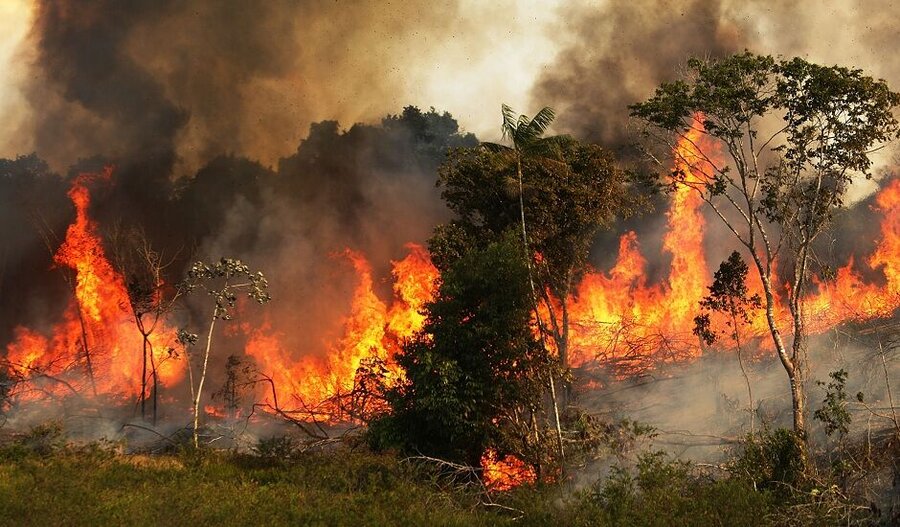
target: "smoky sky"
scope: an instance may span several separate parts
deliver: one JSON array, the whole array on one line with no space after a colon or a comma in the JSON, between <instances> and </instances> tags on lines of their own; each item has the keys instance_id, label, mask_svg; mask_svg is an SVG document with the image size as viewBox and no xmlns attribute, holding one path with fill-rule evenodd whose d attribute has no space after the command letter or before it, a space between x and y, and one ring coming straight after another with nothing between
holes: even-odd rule
<instances>
[{"instance_id":1,"label":"smoky sky","mask_svg":"<svg viewBox=\"0 0 900 527\"><path fill-rule=\"evenodd\" d=\"M653 87L676 76L679 65L691 56L721 56L739 49L742 44L733 25L724 19L722 2L701 0L682 2L656 0L647 2L611 2L602 8L578 6L563 10L564 30L571 33L573 42L562 50L546 72L536 80L532 97L541 104L555 107L559 113L558 126L576 136L612 147L626 146L630 142L627 106L651 94Z\"/></svg>"},{"instance_id":2,"label":"smoky sky","mask_svg":"<svg viewBox=\"0 0 900 527\"><path fill-rule=\"evenodd\" d=\"M392 54L411 53L405 41L420 29L436 40L455 30L455 2L406 2L388 5L282 1L260 2L225 1L174 2L165 0L78 2L43 0L37 4L27 45L35 49L24 91L30 106L30 127L35 151L59 170L85 156L100 155L115 159L154 158L162 161L155 169L164 172L172 166L189 176L218 154L241 154L272 164L294 149L312 122L333 118L351 125L359 118L376 119L403 107L393 99L404 81L405 69L414 67L414 54L404 63L386 68Z\"/></svg>"},{"instance_id":3,"label":"smoky sky","mask_svg":"<svg viewBox=\"0 0 900 527\"><path fill-rule=\"evenodd\" d=\"M688 58L715 58L745 50L785 57L798 56L827 65L839 65L862 68L867 74L887 80L895 89L900 83L900 57L884 51L896 48L899 39L896 28L900 20L900 8L891 1L783 2L764 0L651 0L639 2L576 2L560 7L558 21L553 30L560 48L556 56L535 80L532 90L532 107L551 106L558 110L557 130L619 150L632 145L636 139L629 125L628 105L646 99L660 83L678 78ZM877 162L883 166L894 163L886 152ZM865 191L871 192L872 186L863 185Z\"/></svg>"}]
</instances>

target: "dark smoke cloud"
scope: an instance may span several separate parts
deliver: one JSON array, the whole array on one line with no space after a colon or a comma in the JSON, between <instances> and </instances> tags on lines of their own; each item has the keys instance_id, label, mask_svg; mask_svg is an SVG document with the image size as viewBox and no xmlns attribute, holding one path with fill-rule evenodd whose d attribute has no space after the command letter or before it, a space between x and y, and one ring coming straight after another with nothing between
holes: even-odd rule
<instances>
[{"instance_id":1,"label":"dark smoke cloud","mask_svg":"<svg viewBox=\"0 0 900 527\"><path fill-rule=\"evenodd\" d=\"M439 41L453 34L456 3L415 1L396 4L301 2L278 0L266 2L218 1L181 2L145 0L124 3L110 0L76 3L59 0L42 0L37 6L30 44L36 48L32 79L24 89L30 103L34 149L59 169L83 156L98 154L117 160L159 159L153 169L165 175L173 161L179 161L180 175L189 175L215 156L229 153L246 155L270 164L296 147L310 123L328 118L351 122L374 119L406 102L396 100L423 42Z\"/></svg>"},{"instance_id":2,"label":"dark smoke cloud","mask_svg":"<svg viewBox=\"0 0 900 527\"><path fill-rule=\"evenodd\" d=\"M900 56L883 51L896 48L899 40L895 29L900 21L900 10L889 0L812 3L759 0L654 0L642 2L608 2L601 7L589 2L566 5L559 12L560 52L536 80L532 92L533 106L550 105L558 110L557 129L616 149L627 146L636 141L629 128L628 105L646 99L661 82L674 80L689 57L715 58L744 50L787 57L801 56L815 62L863 68L870 75L886 79L895 89L900 88Z\"/></svg>"},{"instance_id":3,"label":"dark smoke cloud","mask_svg":"<svg viewBox=\"0 0 900 527\"><path fill-rule=\"evenodd\" d=\"M97 154L126 159L156 159L163 170L173 159L175 134L187 121L187 113L167 99L160 84L125 52L128 36L140 22L164 9L169 2L120 2L112 1L86 2L75 5L70 2L49 0L38 4L33 30L37 46L38 73L27 95L38 110L34 115L35 148L55 161L58 156L84 156Z\"/></svg>"},{"instance_id":4,"label":"dark smoke cloud","mask_svg":"<svg viewBox=\"0 0 900 527\"><path fill-rule=\"evenodd\" d=\"M554 62L535 84L532 97L540 104L553 106L559 112L557 126L577 136L612 147L624 146L632 140L628 135L627 106L651 94L656 85L675 76L678 68L689 56L721 56L739 49L742 43L737 37L736 27L725 18L721 1L694 0L687 2L656 0L648 2L610 2L602 8L580 6L568 8L562 14L566 31L571 33L574 41L562 50Z\"/></svg>"}]
</instances>

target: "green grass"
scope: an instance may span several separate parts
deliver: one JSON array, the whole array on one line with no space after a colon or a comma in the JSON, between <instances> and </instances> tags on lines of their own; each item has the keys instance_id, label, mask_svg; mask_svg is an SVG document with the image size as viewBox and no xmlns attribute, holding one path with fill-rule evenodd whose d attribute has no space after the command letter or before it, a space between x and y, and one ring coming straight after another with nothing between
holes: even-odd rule
<instances>
[{"instance_id":1,"label":"green grass","mask_svg":"<svg viewBox=\"0 0 900 527\"><path fill-rule=\"evenodd\" d=\"M25 456L0 462L0 525L455 525L493 525L499 520L494 514L449 499L424 481L419 481L392 456L347 454L309 456L290 463L275 463L247 456L210 454L201 459L113 455L68 451L45 456Z\"/></svg>"},{"instance_id":2,"label":"green grass","mask_svg":"<svg viewBox=\"0 0 900 527\"><path fill-rule=\"evenodd\" d=\"M121 455L104 448L36 447L18 444L0 447L0 525L420 525L477 526L481 525L612 526L735 526L772 524L778 504L770 493L754 491L751 485L735 478L715 479L696 475L690 466L659 455L648 456L632 470L616 470L605 480L579 492L553 485L517 489L491 499L521 512L484 505L478 492L448 485L431 471L400 461L395 455L345 451L296 455L287 460L213 451L197 454L165 455Z\"/></svg>"}]
</instances>

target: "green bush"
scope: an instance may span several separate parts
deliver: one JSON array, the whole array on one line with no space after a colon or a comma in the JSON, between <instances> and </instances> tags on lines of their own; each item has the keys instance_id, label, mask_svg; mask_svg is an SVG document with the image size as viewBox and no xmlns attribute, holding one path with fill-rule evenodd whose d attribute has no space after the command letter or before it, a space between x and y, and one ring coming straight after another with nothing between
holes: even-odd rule
<instances>
[{"instance_id":1,"label":"green bush","mask_svg":"<svg viewBox=\"0 0 900 527\"><path fill-rule=\"evenodd\" d=\"M755 488L774 492L777 496L786 497L797 491L804 491L808 486L809 482L805 473L804 456L802 441L793 431L779 428L773 431L760 433L746 438L733 461L733 471L753 484Z\"/></svg>"},{"instance_id":2,"label":"green bush","mask_svg":"<svg viewBox=\"0 0 900 527\"><path fill-rule=\"evenodd\" d=\"M640 456L637 465L631 470L615 466L608 478L599 484L589 496L599 517L597 523L605 525L630 526L683 526L718 525L741 526L759 525L769 512L770 504L768 495L757 492L745 481L730 478L716 479L697 473L691 464L671 458L663 452L651 452Z\"/></svg>"}]
</instances>

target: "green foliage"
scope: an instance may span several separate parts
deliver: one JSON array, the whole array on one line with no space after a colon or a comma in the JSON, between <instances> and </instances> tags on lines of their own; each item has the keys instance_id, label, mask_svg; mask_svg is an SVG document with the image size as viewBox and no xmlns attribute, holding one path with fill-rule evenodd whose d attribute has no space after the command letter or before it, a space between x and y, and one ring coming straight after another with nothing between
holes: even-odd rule
<instances>
[{"instance_id":1,"label":"green foliage","mask_svg":"<svg viewBox=\"0 0 900 527\"><path fill-rule=\"evenodd\" d=\"M871 154L900 136L900 126L893 112L900 103L900 94L891 91L885 81L873 79L857 69L819 66L799 58L780 60L747 52L713 60L690 59L684 79L660 85L651 99L630 106L631 115L643 123L645 136L667 152L650 156L660 164L674 151L678 161L670 176L672 187L682 185L696 191L751 255L762 283L768 313L776 309L776 285L781 277L773 276L776 263L792 275L787 284L792 341L789 346L784 342L778 321L769 316L772 341L791 383L795 432L804 435L806 398L803 380L807 370L803 308L814 269L814 244L839 209L855 176L871 177ZM704 338L713 337L708 319L697 320L697 333ZM688 141L694 148L677 148Z\"/></svg>"},{"instance_id":2,"label":"green foliage","mask_svg":"<svg viewBox=\"0 0 900 527\"><path fill-rule=\"evenodd\" d=\"M780 428L770 432L757 434L747 437L733 462L733 471L740 476L745 477L758 489L771 491L776 495L784 497L798 490L803 491L809 483L805 473L804 452L802 440L793 431Z\"/></svg>"},{"instance_id":3,"label":"green foliage","mask_svg":"<svg viewBox=\"0 0 900 527\"><path fill-rule=\"evenodd\" d=\"M562 417L566 432L567 445L566 454L566 460L569 465L575 466L580 462L596 459L604 455L610 455L620 458L634 450L640 440L645 439L651 440L657 436L656 428L625 418L614 420L606 420L587 413L575 407L570 406Z\"/></svg>"},{"instance_id":4,"label":"green foliage","mask_svg":"<svg viewBox=\"0 0 900 527\"><path fill-rule=\"evenodd\" d=\"M15 461L31 456L47 457L61 450L67 445L61 422L55 421L49 421L34 426L26 433L18 437L13 441L4 445L0 451L0 458Z\"/></svg>"},{"instance_id":5,"label":"green foliage","mask_svg":"<svg viewBox=\"0 0 900 527\"><path fill-rule=\"evenodd\" d=\"M504 518L489 511L476 509L471 498L442 493L417 478L415 471L391 457L343 453L333 455L300 456L291 461L274 463L256 457L221 453L207 455L198 463L174 456L129 456L101 457L72 450L46 458L30 457L13 463L0 459L0 525L354 525L495 525Z\"/></svg>"},{"instance_id":6,"label":"green foliage","mask_svg":"<svg viewBox=\"0 0 900 527\"><path fill-rule=\"evenodd\" d=\"M404 344L396 359L405 372L405 381L387 392L386 397L393 413L372 424L369 436L375 446L398 446L404 450L477 465L486 446L510 447L504 440L503 428L515 412L533 412L540 407L544 380L541 375L549 359L536 342L530 323L531 314L526 267L519 247L512 236L503 242L491 244L483 250L469 252L444 272L435 300L427 306L423 331Z\"/></svg>"},{"instance_id":7,"label":"green foliage","mask_svg":"<svg viewBox=\"0 0 900 527\"><path fill-rule=\"evenodd\" d=\"M843 369L829 372L830 382L817 381L816 384L822 387L826 387L826 393L821 407L814 412L814 418L818 420L824 424L826 436L830 436L836 432L842 437L848 433L852 417L847 409L847 395L845 390L848 373Z\"/></svg>"},{"instance_id":8,"label":"green foliage","mask_svg":"<svg viewBox=\"0 0 900 527\"><path fill-rule=\"evenodd\" d=\"M755 492L751 486L737 479L716 480L696 473L689 463L672 459L662 452L650 452L640 456L633 470L614 466L608 478L598 484L588 498L595 511L593 520L584 524L627 526L722 525L760 525L769 511L770 501L766 495Z\"/></svg>"},{"instance_id":9,"label":"green foliage","mask_svg":"<svg viewBox=\"0 0 900 527\"><path fill-rule=\"evenodd\" d=\"M262 272L251 272L248 266L238 259L223 258L217 262L209 264L199 261L194 263L189 270L186 279L182 282L181 286L185 293L190 293L197 289L204 289L215 301L214 319L231 320L230 309L235 307L237 299L236 290L242 289L246 290L247 296L260 304L264 304L271 300L268 290L268 282Z\"/></svg>"},{"instance_id":10,"label":"green foliage","mask_svg":"<svg viewBox=\"0 0 900 527\"><path fill-rule=\"evenodd\" d=\"M517 117L509 105L503 104L501 108L502 119L501 130L504 139L511 141L512 147L486 142L481 144L484 148L497 152L509 152L524 156L539 155L545 155L553 149L558 137L543 137L555 117L555 111L549 107L544 107L534 116L530 118L523 114Z\"/></svg>"},{"instance_id":11,"label":"green foliage","mask_svg":"<svg viewBox=\"0 0 900 527\"><path fill-rule=\"evenodd\" d=\"M841 206L846 188L856 173L870 177L872 151L900 136L900 127L892 112L900 103L900 94L891 91L884 81L871 78L858 69L817 65L800 58L781 60L746 52L716 60L689 59L686 79L660 85L651 99L630 106L631 114L649 126L647 134L655 137L653 129L673 133L678 137L697 127L696 115L707 135L719 140L734 161L734 173L726 163L705 170L698 187L710 198L734 191L746 194L750 199L744 215L759 214L782 226L786 233L808 242L819 232L835 208ZM760 120L773 117L782 118L782 127L768 138L761 137ZM766 153L774 154L774 162L767 162Z\"/></svg>"},{"instance_id":12,"label":"green foliage","mask_svg":"<svg viewBox=\"0 0 900 527\"><path fill-rule=\"evenodd\" d=\"M601 527L656 526L859 525L872 515L863 510L846 517L837 512L834 488L821 488L782 501L769 490L756 490L747 478L705 474L697 467L654 451L641 456L633 467L614 467L609 474L585 491L575 491L564 485L525 486L491 498L471 491L471 486L436 485L433 472L393 456L349 451L302 453L291 451L292 440L273 438L259 442L258 456L208 450L202 455L122 455L102 444L60 449L42 456L32 452L16 457L7 456L8 447L0 448L0 525L107 525L111 524L196 525L521 525L557 527L561 525Z\"/></svg>"},{"instance_id":13,"label":"green foliage","mask_svg":"<svg viewBox=\"0 0 900 527\"><path fill-rule=\"evenodd\" d=\"M542 256L551 284L561 288L563 276L584 265L594 236L599 229L610 224L614 219L627 213L630 196L624 174L616 167L613 155L596 145L584 144L569 138L559 138L555 144L554 158L526 157L522 158L523 200L528 226L530 248ZM436 231L430 245L439 263L447 264L464 252L462 248L484 246L503 237L506 232L519 227L520 215L518 199L516 159L505 153L482 148L452 150L439 172L439 184L444 199L458 219Z\"/></svg>"},{"instance_id":14,"label":"green foliage","mask_svg":"<svg viewBox=\"0 0 900 527\"><path fill-rule=\"evenodd\" d=\"M254 454L264 459L277 460L285 460L294 457L298 450L299 445L291 436L283 435L259 439L253 449Z\"/></svg>"},{"instance_id":15,"label":"green foliage","mask_svg":"<svg viewBox=\"0 0 900 527\"><path fill-rule=\"evenodd\" d=\"M700 301L700 306L705 312L695 317L695 326L693 332L711 346L719 337L711 326L710 312L719 312L727 315L726 322L730 329L730 337L737 341L739 333L739 326L750 322L749 310L761 308L761 298L757 295L748 296L748 289L746 283L749 268L738 252L734 251L729 258L721 263L719 268L714 274L714 280L712 285L708 287L709 294Z\"/></svg>"}]
</instances>

